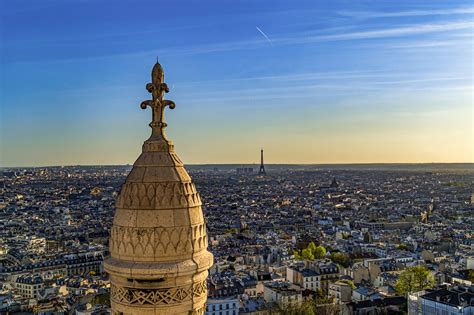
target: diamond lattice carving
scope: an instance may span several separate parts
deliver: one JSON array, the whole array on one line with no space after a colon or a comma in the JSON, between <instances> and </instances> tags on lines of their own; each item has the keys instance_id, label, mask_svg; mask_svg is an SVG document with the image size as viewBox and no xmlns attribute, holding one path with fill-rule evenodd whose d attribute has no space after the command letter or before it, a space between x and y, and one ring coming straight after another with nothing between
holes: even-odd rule
<instances>
[{"instance_id":1,"label":"diamond lattice carving","mask_svg":"<svg viewBox=\"0 0 474 315\"><path fill-rule=\"evenodd\" d=\"M201 282L187 287L181 287L165 289L141 289L120 287L112 284L111 287L111 298L116 302L126 304L151 305L162 305L179 304L179 303L201 297L207 294L207 279Z\"/></svg>"},{"instance_id":2,"label":"diamond lattice carving","mask_svg":"<svg viewBox=\"0 0 474 315\"><path fill-rule=\"evenodd\" d=\"M151 228L133 228L114 225L111 230L110 248L112 253L118 253L122 255L138 255L148 257L167 255L173 255L185 253L191 253L208 247L205 223L192 227L177 227L165 228L161 227Z\"/></svg>"}]
</instances>

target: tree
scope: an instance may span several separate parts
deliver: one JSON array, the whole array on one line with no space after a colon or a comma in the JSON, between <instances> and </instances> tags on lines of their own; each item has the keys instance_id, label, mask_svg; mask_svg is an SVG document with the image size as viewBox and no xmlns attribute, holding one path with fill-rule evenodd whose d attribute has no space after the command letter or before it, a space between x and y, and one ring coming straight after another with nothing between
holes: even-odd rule
<instances>
[{"instance_id":1,"label":"tree","mask_svg":"<svg viewBox=\"0 0 474 315\"><path fill-rule=\"evenodd\" d=\"M407 293L416 292L431 288L435 285L435 281L433 276L431 272L425 266L417 265L419 266L409 267L404 271L400 274L399 278L396 283L396 290L398 294L402 295L406 295Z\"/></svg>"},{"instance_id":2,"label":"tree","mask_svg":"<svg viewBox=\"0 0 474 315\"><path fill-rule=\"evenodd\" d=\"M317 305L315 308L315 313L318 315L336 315L341 314L341 310L340 305L336 304L326 304L322 305Z\"/></svg>"},{"instance_id":3,"label":"tree","mask_svg":"<svg viewBox=\"0 0 474 315\"><path fill-rule=\"evenodd\" d=\"M400 243L402 244L399 244L397 248L400 250L406 250L404 251L408 250L408 246L406 244Z\"/></svg>"},{"instance_id":4,"label":"tree","mask_svg":"<svg viewBox=\"0 0 474 315\"><path fill-rule=\"evenodd\" d=\"M303 302L300 308L302 314L307 315L315 315L315 308L314 301L310 300L307 300Z\"/></svg>"},{"instance_id":5,"label":"tree","mask_svg":"<svg viewBox=\"0 0 474 315\"><path fill-rule=\"evenodd\" d=\"M318 305L330 304L334 302L334 298L332 297L327 296L321 289L317 289L316 291L315 300L315 304Z\"/></svg>"},{"instance_id":6,"label":"tree","mask_svg":"<svg viewBox=\"0 0 474 315\"><path fill-rule=\"evenodd\" d=\"M315 251L317 247L315 243L312 241L308 244L307 249L308 249L314 254Z\"/></svg>"},{"instance_id":7,"label":"tree","mask_svg":"<svg viewBox=\"0 0 474 315\"><path fill-rule=\"evenodd\" d=\"M336 252L332 252L329 256L331 260L335 263L340 265L345 268L349 267L351 263L351 259L349 255L346 253Z\"/></svg>"},{"instance_id":8,"label":"tree","mask_svg":"<svg viewBox=\"0 0 474 315\"><path fill-rule=\"evenodd\" d=\"M295 258L296 259L301 260L302 258L300 251L295 249L294 251L293 249L293 254Z\"/></svg>"},{"instance_id":9,"label":"tree","mask_svg":"<svg viewBox=\"0 0 474 315\"><path fill-rule=\"evenodd\" d=\"M314 242L310 242L306 248L300 251L301 250L293 250L293 254L295 258L300 260L304 259L309 260L314 260L315 258L319 259L323 258L326 254L326 249L322 246L316 246Z\"/></svg>"},{"instance_id":10,"label":"tree","mask_svg":"<svg viewBox=\"0 0 474 315\"><path fill-rule=\"evenodd\" d=\"M302 258L308 260L313 260L315 259L315 255L313 253L310 249L307 248L302 250Z\"/></svg>"},{"instance_id":11,"label":"tree","mask_svg":"<svg viewBox=\"0 0 474 315\"><path fill-rule=\"evenodd\" d=\"M474 270L469 270L467 276L468 280L472 282L474 282Z\"/></svg>"},{"instance_id":12,"label":"tree","mask_svg":"<svg viewBox=\"0 0 474 315\"><path fill-rule=\"evenodd\" d=\"M316 247L314 253L313 252L314 257L318 258L319 259L323 258L326 254L326 249L322 246L321 245Z\"/></svg>"},{"instance_id":13,"label":"tree","mask_svg":"<svg viewBox=\"0 0 474 315\"><path fill-rule=\"evenodd\" d=\"M310 300L306 300L301 303L288 303L281 305L275 304L270 310L270 314L274 314L297 315L315 315L315 308L314 301Z\"/></svg>"}]
</instances>

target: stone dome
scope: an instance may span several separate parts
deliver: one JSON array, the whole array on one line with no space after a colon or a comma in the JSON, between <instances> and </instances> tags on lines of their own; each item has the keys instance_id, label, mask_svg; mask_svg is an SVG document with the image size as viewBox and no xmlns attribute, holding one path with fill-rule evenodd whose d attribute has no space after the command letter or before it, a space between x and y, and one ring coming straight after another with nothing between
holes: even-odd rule
<instances>
[{"instance_id":1,"label":"stone dome","mask_svg":"<svg viewBox=\"0 0 474 315\"><path fill-rule=\"evenodd\" d=\"M110 256L104 263L106 271L110 274L111 284L111 302L113 312L127 314L203 314L207 297L207 282L208 270L212 265L214 256L207 250L208 242L205 222L202 211L200 198L193 183L182 162L175 152L172 143L166 137L163 130L166 125L163 120L163 112L166 105L174 109L174 103L162 98L168 89L164 81L163 68L157 63L152 70L152 83L147 84L147 90L153 94L153 100L142 102L142 108L151 107L153 111L152 135L143 145L141 154L135 162L122 187L116 202L116 208L109 244Z\"/></svg>"}]
</instances>

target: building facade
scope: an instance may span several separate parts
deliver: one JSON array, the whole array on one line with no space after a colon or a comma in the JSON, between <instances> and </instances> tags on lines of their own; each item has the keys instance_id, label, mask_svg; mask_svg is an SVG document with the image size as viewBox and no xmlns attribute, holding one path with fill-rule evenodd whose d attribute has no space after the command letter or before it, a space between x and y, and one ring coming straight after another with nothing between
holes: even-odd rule
<instances>
[{"instance_id":1,"label":"building facade","mask_svg":"<svg viewBox=\"0 0 474 315\"><path fill-rule=\"evenodd\" d=\"M336 304L339 304L348 303L352 301L352 288L351 284L341 281L337 281L337 282L329 284L329 296L333 297L335 301Z\"/></svg>"},{"instance_id":2,"label":"building facade","mask_svg":"<svg viewBox=\"0 0 474 315\"><path fill-rule=\"evenodd\" d=\"M411 315L436 315L440 314L453 315L461 314L466 315L474 315L474 288L466 286L455 286L448 288L441 288L426 292L422 291L417 293L413 293L408 296L408 313Z\"/></svg>"},{"instance_id":3,"label":"building facade","mask_svg":"<svg viewBox=\"0 0 474 315\"><path fill-rule=\"evenodd\" d=\"M231 297L215 298L209 298L207 302L205 315L239 315L239 304L240 302L238 296L229 296Z\"/></svg>"},{"instance_id":4,"label":"building facade","mask_svg":"<svg viewBox=\"0 0 474 315\"><path fill-rule=\"evenodd\" d=\"M292 305L295 306L300 305L303 301L302 292L301 288L292 285L288 282L272 282L264 284L264 298L265 302L269 305L273 305L275 304L282 308L285 308Z\"/></svg>"},{"instance_id":5,"label":"building facade","mask_svg":"<svg viewBox=\"0 0 474 315\"><path fill-rule=\"evenodd\" d=\"M44 287L44 283L42 278L38 275L26 276L17 277L15 285L18 293L24 297L34 299L39 298L40 292Z\"/></svg>"}]
</instances>

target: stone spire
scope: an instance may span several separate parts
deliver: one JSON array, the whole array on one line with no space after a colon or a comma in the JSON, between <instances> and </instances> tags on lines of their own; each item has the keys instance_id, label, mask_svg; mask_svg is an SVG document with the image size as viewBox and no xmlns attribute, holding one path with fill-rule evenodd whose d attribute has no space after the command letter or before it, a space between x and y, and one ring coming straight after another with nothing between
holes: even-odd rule
<instances>
[{"instance_id":1,"label":"stone spire","mask_svg":"<svg viewBox=\"0 0 474 315\"><path fill-rule=\"evenodd\" d=\"M141 153L122 187L116 202L116 208L109 246L111 254L104 263L105 270L109 273L111 282L111 303L113 314L204 314L207 297L207 282L208 270L212 265L214 256L207 250L208 242L200 198L183 164L175 152L171 141L167 140L163 130L166 126L163 117L165 107L175 108L174 102L164 99L164 94L170 90L164 81L164 70L157 61L152 71L152 83L147 83L146 88L152 95L152 99L142 102L140 106L144 109L148 106L152 108L151 137L144 142Z\"/></svg>"}]
</instances>

